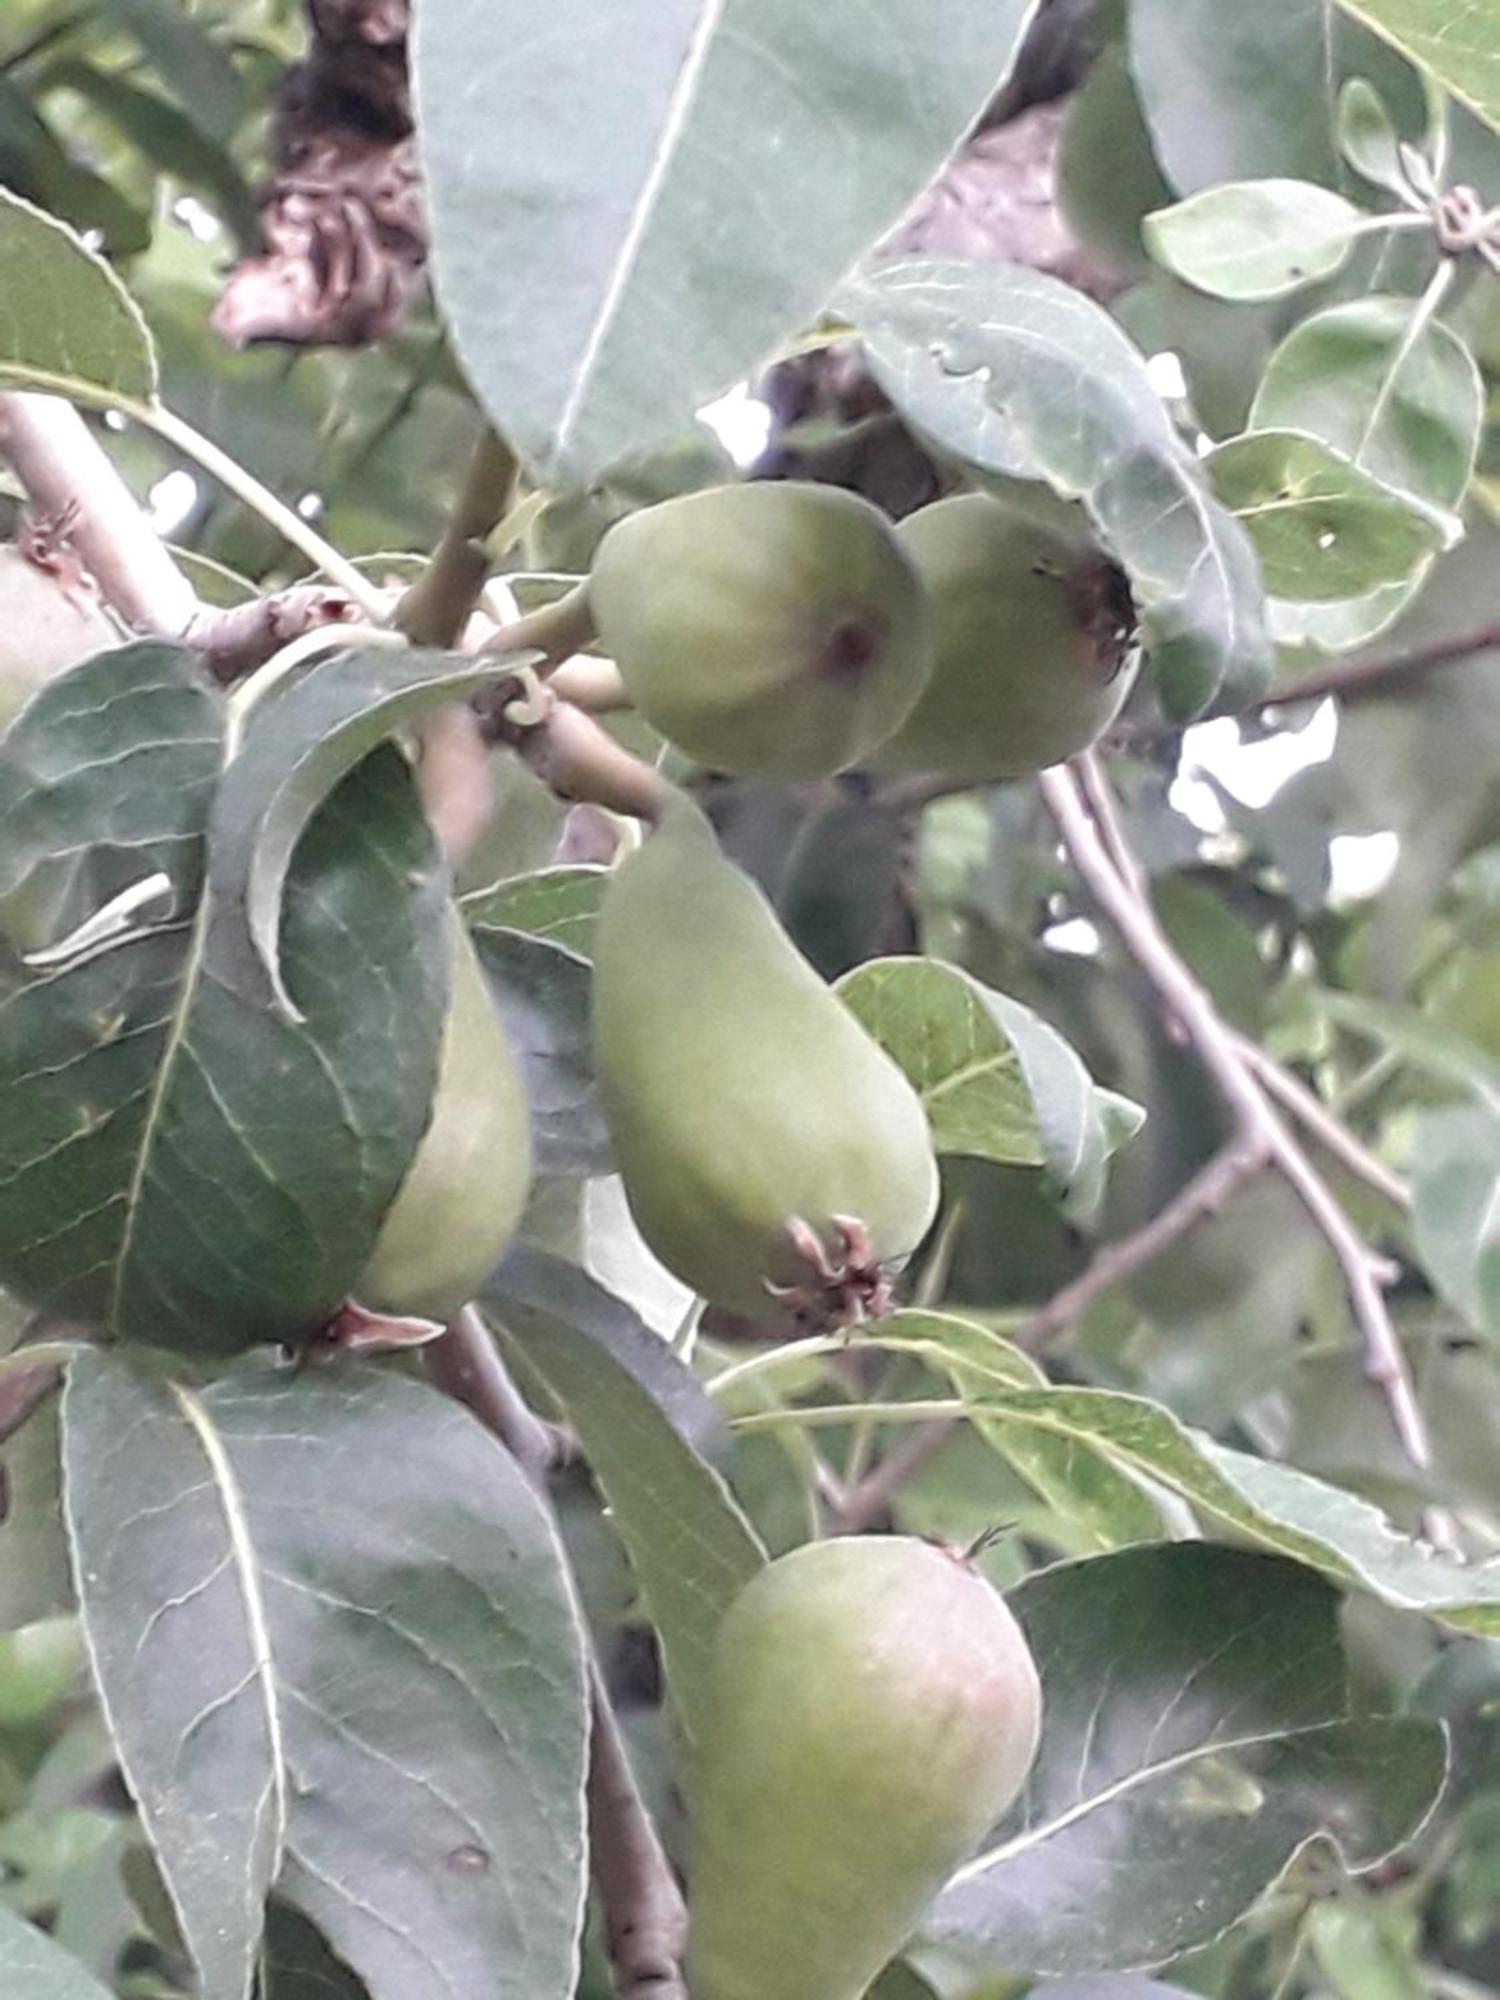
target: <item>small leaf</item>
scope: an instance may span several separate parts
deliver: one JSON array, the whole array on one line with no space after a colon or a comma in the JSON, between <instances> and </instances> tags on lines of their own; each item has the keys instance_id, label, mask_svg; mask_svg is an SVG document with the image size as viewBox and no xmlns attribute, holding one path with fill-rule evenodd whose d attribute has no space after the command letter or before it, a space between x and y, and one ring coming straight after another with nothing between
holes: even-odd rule
<instances>
[{"instance_id":1,"label":"small leaf","mask_svg":"<svg viewBox=\"0 0 1500 2000\"><path fill-rule=\"evenodd\" d=\"M585 961L567 949L519 931L482 924L472 929L473 940L525 1080L531 1112L536 1170L541 1174L590 1176L611 1172L610 1141L597 1098L593 1072L590 969Z\"/></svg>"},{"instance_id":2,"label":"small leaf","mask_svg":"<svg viewBox=\"0 0 1500 2000\"><path fill-rule=\"evenodd\" d=\"M936 1150L1016 1165L1043 1165L1085 1213L1101 1199L1106 1161L1127 1135L1118 1097L1108 1110L1082 1062L1062 1037L1030 1009L990 989L959 968L931 959L870 960L837 983L838 995L905 1072L925 1102Z\"/></svg>"},{"instance_id":3,"label":"small leaf","mask_svg":"<svg viewBox=\"0 0 1500 2000\"><path fill-rule=\"evenodd\" d=\"M695 409L758 365L781 337L812 320L840 275L921 192L1006 76L1033 8L1029 0L929 0L917 11L885 11L875 33L862 0L820 0L817 8L766 8L760 0L569 0L517 0L501 13L458 0L427 0L415 13L415 77L438 291L468 375L491 415L545 485L590 485L610 462L690 427Z\"/></svg>"},{"instance_id":4,"label":"small leaf","mask_svg":"<svg viewBox=\"0 0 1500 2000\"><path fill-rule=\"evenodd\" d=\"M72 1608L74 1599L61 1508L61 1472L57 1397L53 1394L0 1449L0 1493L5 1501L0 1516L0 1632L8 1632Z\"/></svg>"},{"instance_id":5,"label":"small leaf","mask_svg":"<svg viewBox=\"0 0 1500 2000\"><path fill-rule=\"evenodd\" d=\"M0 387L30 388L97 405L151 401L157 386L156 361L142 315L108 266L63 224L0 187Z\"/></svg>"},{"instance_id":6,"label":"small leaf","mask_svg":"<svg viewBox=\"0 0 1500 2000\"><path fill-rule=\"evenodd\" d=\"M1290 431L1255 431L1221 444L1206 461L1216 492L1245 526L1256 546L1267 588L1278 598L1300 601L1343 600L1410 577L1435 554L1455 544L1464 531L1458 517L1441 514L1387 487L1317 439Z\"/></svg>"},{"instance_id":7,"label":"small leaf","mask_svg":"<svg viewBox=\"0 0 1500 2000\"><path fill-rule=\"evenodd\" d=\"M722 1439L721 1419L690 1370L620 1302L572 1267L533 1251L513 1251L486 1290L484 1301L529 1371L542 1383L574 1428L609 1507L661 1645L674 1706L690 1741L702 1724L709 1652L719 1617L766 1559L757 1537L703 1454L706 1444Z\"/></svg>"},{"instance_id":8,"label":"small leaf","mask_svg":"<svg viewBox=\"0 0 1500 2000\"><path fill-rule=\"evenodd\" d=\"M1198 464L1177 433L1154 388L1143 358L1114 321L1083 295L1045 274L1012 266L913 261L893 263L851 280L834 302L861 332L875 377L909 424L978 477L1044 481L1065 497L1081 500L1107 550L1127 573L1162 698L1173 719L1185 719L1205 707L1226 677L1253 690L1270 676L1271 650L1256 559L1244 531L1208 491Z\"/></svg>"},{"instance_id":9,"label":"small leaf","mask_svg":"<svg viewBox=\"0 0 1500 2000\"><path fill-rule=\"evenodd\" d=\"M1403 197L1409 186L1401 161L1401 137L1383 97L1365 77L1352 77L1345 83L1338 99L1337 132L1340 151L1345 159L1365 180Z\"/></svg>"},{"instance_id":10,"label":"small leaf","mask_svg":"<svg viewBox=\"0 0 1500 2000\"><path fill-rule=\"evenodd\" d=\"M1044 1733L1023 1800L939 1899L926 1927L928 1935L1004 1964L1061 1974L1150 1966L1208 1943L1255 1904L1311 1839L1329 1837L1355 1871L1373 1868L1412 1838L1431 1812L1446 1776L1446 1739L1438 1724L1381 1718L1351 1719L1334 1591L1297 1566L1256 1554L1190 1543L1133 1549L1030 1576L1010 1597L1035 1654L1044 1689Z\"/></svg>"},{"instance_id":11,"label":"small leaf","mask_svg":"<svg viewBox=\"0 0 1500 2000\"><path fill-rule=\"evenodd\" d=\"M593 927L611 873L607 868L589 865L551 867L529 875L508 879L459 899L465 922L474 927L505 928L534 936L584 957L590 956Z\"/></svg>"},{"instance_id":12,"label":"small leaf","mask_svg":"<svg viewBox=\"0 0 1500 2000\"><path fill-rule=\"evenodd\" d=\"M88 1645L113 1738L204 1985L219 2000L247 1995L258 1954L265 1893L273 1885L313 1921L379 2000L436 1992L490 1994L497 2000L565 2000L572 1990L584 1881L582 1790L587 1722L582 1645L556 1533L514 1462L464 1410L416 1382L364 1368L244 1369L200 1390L142 1373L101 1352L75 1364L63 1401L67 1508Z\"/></svg>"},{"instance_id":13,"label":"small leaf","mask_svg":"<svg viewBox=\"0 0 1500 2000\"><path fill-rule=\"evenodd\" d=\"M1470 0L1336 0L1343 10L1375 31L1432 76L1490 126L1500 131L1500 21L1493 9Z\"/></svg>"},{"instance_id":14,"label":"small leaf","mask_svg":"<svg viewBox=\"0 0 1500 2000\"><path fill-rule=\"evenodd\" d=\"M1142 228L1147 246L1157 261L1190 284L1214 296L1238 302L1269 301L1336 274L1346 262L1368 217L1344 197L1315 184L1290 179L1233 183L1206 190L1147 218Z\"/></svg>"},{"instance_id":15,"label":"small leaf","mask_svg":"<svg viewBox=\"0 0 1500 2000\"><path fill-rule=\"evenodd\" d=\"M332 1954L316 1927L298 1911L273 1897L268 1908L266 1927L258 1968L259 1984L255 2000L368 2000L368 1988Z\"/></svg>"},{"instance_id":16,"label":"small leaf","mask_svg":"<svg viewBox=\"0 0 1500 2000\"><path fill-rule=\"evenodd\" d=\"M83 1966L36 1928L0 1904L0 1989L23 2000L111 2000L108 1992Z\"/></svg>"}]
</instances>

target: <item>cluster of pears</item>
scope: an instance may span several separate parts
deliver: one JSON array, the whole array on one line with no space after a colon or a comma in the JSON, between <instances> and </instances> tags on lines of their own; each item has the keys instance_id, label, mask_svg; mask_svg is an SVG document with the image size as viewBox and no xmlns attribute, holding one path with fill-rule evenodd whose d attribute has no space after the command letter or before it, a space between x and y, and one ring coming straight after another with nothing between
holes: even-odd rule
<instances>
[{"instance_id":1,"label":"cluster of pears","mask_svg":"<svg viewBox=\"0 0 1500 2000\"><path fill-rule=\"evenodd\" d=\"M631 1211L646 1242L670 1271L719 1308L760 1320L783 1312L811 1325L840 1324L884 1309L890 1275L919 1245L937 1209L938 1178L925 1111L908 1080L793 946L758 887L722 855L709 823L685 796L669 793L657 830L616 871L601 911L593 948L596 1066L606 1118Z\"/></svg>"},{"instance_id":2,"label":"cluster of pears","mask_svg":"<svg viewBox=\"0 0 1500 2000\"><path fill-rule=\"evenodd\" d=\"M769 1565L742 1591L721 1622L711 1659L708 1706L694 1777L688 1985L695 2000L858 2000L917 1928L926 1906L1012 1805L1034 1762L1041 1724L1041 1690L1025 1636L1003 1600L962 1554L920 1540L865 1537L812 1543Z\"/></svg>"},{"instance_id":3,"label":"cluster of pears","mask_svg":"<svg viewBox=\"0 0 1500 2000\"><path fill-rule=\"evenodd\" d=\"M974 784L1032 773L1087 748L1112 723L1129 691L1133 611L1121 577L1088 536L1081 514L1033 488L1002 499L974 492L937 502L895 527L867 501L837 488L788 482L728 486L693 493L630 515L605 535L590 578L590 603L601 644L614 656L631 701L666 739L702 764L729 772L791 779L826 775L858 765L935 772Z\"/></svg>"}]
</instances>

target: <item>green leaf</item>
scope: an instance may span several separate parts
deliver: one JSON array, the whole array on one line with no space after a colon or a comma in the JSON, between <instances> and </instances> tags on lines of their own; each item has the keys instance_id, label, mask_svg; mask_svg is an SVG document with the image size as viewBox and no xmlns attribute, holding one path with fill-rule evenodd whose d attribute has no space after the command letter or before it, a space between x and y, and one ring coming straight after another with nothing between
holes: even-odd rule
<instances>
[{"instance_id":1,"label":"green leaf","mask_svg":"<svg viewBox=\"0 0 1500 2000\"><path fill-rule=\"evenodd\" d=\"M1169 180L1183 195L1230 182L1284 175L1337 187L1340 182L1335 133L1340 82L1353 71L1368 76L1400 113L1421 112L1420 94L1407 66L1355 23L1340 16L1332 0L1273 0L1273 4L1242 5L1239 0L1133 0L1129 12L1129 55L1158 157Z\"/></svg>"},{"instance_id":2,"label":"green leaf","mask_svg":"<svg viewBox=\"0 0 1500 2000\"><path fill-rule=\"evenodd\" d=\"M1426 1109L1416 1119L1410 1141L1415 1249L1438 1289L1481 1333L1500 1336L1500 1114L1493 1103Z\"/></svg>"},{"instance_id":3,"label":"green leaf","mask_svg":"<svg viewBox=\"0 0 1500 2000\"><path fill-rule=\"evenodd\" d=\"M1107 1452L1119 1463L1176 1492L1208 1520L1400 1609L1419 1611L1464 1630L1500 1635L1500 1559L1473 1565L1402 1534L1369 1502L1291 1467L1237 1451L1185 1426L1164 1407L1146 1398L1107 1390L1052 1388L973 1395L969 1412L977 1418L1004 1417Z\"/></svg>"},{"instance_id":4,"label":"green leaf","mask_svg":"<svg viewBox=\"0 0 1500 2000\"><path fill-rule=\"evenodd\" d=\"M1351 1719L1335 1592L1304 1570L1263 1555L1189 1543L1130 1550L1059 1567L1029 1578L1010 1596L1036 1657L1044 1689L1043 1734L1036 1764L1018 1807L940 1897L926 1927L928 1935L1006 1965L1059 1974L1149 1966L1209 1943L1257 1902L1310 1840L1328 1836L1354 1870L1371 1869L1414 1837L1435 1804L1446 1775L1446 1738L1438 1724L1383 1718Z\"/></svg>"},{"instance_id":5,"label":"green leaf","mask_svg":"<svg viewBox=\"0 0 1500 2000\"><path fill-rule=\"evenodd\" d=\"M1145 243L1157 261L1190 284L1211 295L1240 303L1280 298L1308 284L1333 276L1344 266L1368 217L1350 201L1313 183L1282 179L1227 184L1206 190L1145 219Z\"/></svg>"},{"instance_id":6,"label":"green leaf","mask_svg":"<svg viewBox=\"0 0 1500 2000\"><path fill-rule=\"evenodd\" d=\"M1032 9L1027 0L942 0L882 15L877 33L861 0L823 0L814 11L789 0L525 0L498 14L461 0L428 0L416 13L414 70L439 293L467 372L493 420L517 443L541 483L586 485L613 460L689 427L696 407L761 363L779 339L813 318L839 276L918 196L1007 74Z\"/></svg>"},{"instance_id":7,"label":"green leaf","mask_svg":"<svg viewBox=\"0 0 1500 2000\"><path fill-rule=\"evenodd\" d=\"M527 875L508 879L460 898L460 910L469 926L505 928L535 936L586 958L590 955L594 924L611 871L599 865L556 866Z\"/></svg>"},{"instance_id":8,"label":"green leaf","mask_svg":"<svg viewBox=\"0 0 1500 2000\"><path fill-rule=\"evenodd\" d=\"M255 2000L368 2000L368 1988L332 1953L316 1928L302 1914L273 1896L267 1910L266 1928L258 1968L259 1986Z\"/></svg>"},{"instance_id":9,"label":"green leaf","mask_svg":"<svg viewBox=\"0 0 1500 2000\"><path fill-rule=\"evenodd\" d=\"M1500 130L1500 21L1493 9L1475 0L1336 0L1343 10L1376 32L1442 84L1444 88L1496 130Z\"/></svg>"},{"instance_id":10,"label":"green leaf","mask_svg":"<svg viewBox=\"0 0 1500 2000\"><path fill-rule=\"evenodd\" d=\"M987 987L960 968L934 960L887 958L861 965L837 984L838 995L907 1075L924 1100L936 1150L1016 1165L1043 1165L1083 1212L1092 1212L1101 1197L1109 1156L1138 1128L1144 1114L1112 1094L1108 1103L1067 1041L1029 1008Z\"/></svg>"},{"instance_id":11,"label":"green leaf","mask_svg":"<svg viewBox=\"0 0 1500 2000\"><path fill-rule=\"evenodd\" d=\"M1018 266L899 261L849 282L834 303L858 327L879 384L912 426L978 477L1039 480L1083 503L1108 551L1128 574L1163 701L1174 718L1184 719L1206 706L1225 677L1255 687L1270 674L1270 644L1255 556L1244 532L1207 490L1198 463L1180 439L1151 383L1143 358L1119 327L1093 302L1053 278Z\"/></svg>"},{"instance_id":12,"label":"green leaf","mask_svg":"<svg viewBox=\"0 0 1500 2000\"><path fill-rule=\"evenodd\" d=\"M292 873L282 943L289 984L306 1017L291 1025L264 1004L264 979L233 901L202 897L206 826L224 752L224 705L191 653L157 644L119 648L52 681L0 739L0 1013L0 1276L18 1295L68 1318L183 1351L226 1353L319 1328L357 1279L427 1123L447 1000L447 880L402 755L384 747L343 781L302 841Z\"/></svg>"},{"instance_id":13,"label":"green leaf","mask_svg":"<svg viewBox=\"0 0 1500 2000\"><path fill-rule=\"evenodd\" d=\"M690 1742L702 1725L710 1647L720 1616L765 1560L764 1549L704 1453L723 1442L722 1420L685 1364L625 1306L574 1268L536 1252L518 1249L507 1259L483 1295L504 1336L575 1428L638 1582L645 1610L660 1638L673 1705Z\"/></svg>"},{"instance_id":14,"label":"green leaf","mask_svg":"<svg viewBox=\"0 0 1500 2000\"><path fill-rule=\"evenodd\" d=\"M1292 431L1253 431L1222 444L1207 460L1209 475L1220 498L1243 523L1256 546L1268 590L1277 598L1302 602L1346 599L1409 577L1441 550L1454 545L1464 532L1459 517L1439 513L1386 486L1316 438Z\"/></svg>"},{"instance_id":15,"label":"green leaf","mask_svg":"<svg viewBox=\"0 0 1500 2000\"><path fill-rule=\"evenodd\" d=\"M584 1888L583 1786L587 1717L583 1648L556 1532L514 1462L466 1412L419 1383L364 1368L244 1369L201 1390L140 1372L103 1353L75 1364L63 1401L66 1499L88 1644L114 1741L207 1993L230 2000L249 1993L269 1887L300 1907L379 2000L408 2000L416 1992L483 1993L499 2000L563 2000L571 1993Z\"/></svg>"},{"instance_id":16,"label":"green leaf","mask_svg":"<svg viewBox=\"0 0 1500 2000\"><path fill-rule=\"evenodd\" d=\"M0 1905L0 1985L19 2000L78 2000L111 2000L108 1991L74 1958L55 1944L43 1933Z\"/></svg>"},{"instance_id":17,"label":"green leaf","mask_svg":"<svg viewBox=\"0 0 1500 2000\"><path fill-rule=\"evenodd\" d=\"M1414 300L1397 297L1370 297L1327 309L1300 322L1271 357L1249 414L1248 429L1297 431L1316 437L1388 488L1449 513L1459 510L1469 487L1483 426L1485 399L1477 364L1462 340L1441 322L1413 328ZM1343 652L1360 644L1394 621L1426 576L1426 564L1411 581L1382 587L1344 603L1305 605L1285 600L1272 605L1273 624L1281 643Z\"/></svg>"},{"instance_id":18,"label":"green leaf","mask_svg":"<svg viewBox=\"0 0 1500 2000\"><path fill-rule=\"evenodd\" d=\"M142 315L106 263L63 224L0 187L0 387L22 387L59 394L89 404L152 400L157 388L156 362Z\"/></svg>"},{"instance_id":19,"label":"green leaf","mask_svg":"<svg viewBox=\"0 0 1500 2000\"><path fill-rule=\"evenodd\" d=\"M225 142L232 138L244 112L245 84L228 51L217 42L200 22L182 11L176 0L112 0L113 17L131 32L163 81L174 91L186 111L206 134Z\"/></svg>"},{"instance_id":20,"label":"green leaf","mask_svg":"<svg viewBox=\"0 0 1500 2000\"><path fill-rule=\"evenodd\" d=\"M240 910L277 1006L292 1019L297 1014L282 978L278 948L284 894L293 856L310 820L340 782L385 739L438 706L492 683L497 673L494 659L480 662L454 654L394 647L347 651L311 661L303 671L274 685L252 704L214 803L210 892L228 908ZM517 654L511 664L519 668L536 663L539 654Z\"/></svg>"},{"instance_id":21,"label":"green leaf","mask_svg":"<svg viewBox=\"0 0 1500 2000\"><path fill-rule=\"evenodd\" d=\"M472 938L525 1080L530 1107L536 1172L546 1175L598 1176L612 1171L611 1145L594 1084L590 970L587 962L560 946L535 937L485 924L474 928Z\"/></svg>"},{"instance_id":22,"label":"green leaf","mask_svg":"<svg viewBox=\"0 0 1500 2000\"><path fill-rule=\"evenodd\" d=\"M1032 1425L974 1413L975 1428L1049 1506L1081 1527L1100 1551L1161 1537L1162 1515L1141 1486L1124 1473L1106 1450L1093 1448L1084 1440L1054 1436ZM950 1378L960 1395L981 1399L990 1390L1046 1388L1045 1372L1024 1351L982 1325L945 1313L910 1310L899 1312L862 1333L859 1344L916 1355Z\"/></svg>"},{"instance_id":23,"label":"green leaf","mask_svg":"<svg viewBox=\"0 0 1500 2000\"><path fill-rule=\"evenodd\" d=\"M1339 96L1337 112L1337 137L1341 154L1365 180L1401 197L1408 192L1408 182L1400 157L1401 136L1383 97L1366 78L1356 77L1347 80Z\"/></svg>"},{"instance_id":24,"label":"green leaf","mask_svg":"<svg viewBox=\"0 0 1500 2000\"><path fill-rule=\"evenodd\" d=\"M72 1608L73 1594L61 1509L58 1404L54 1394L0 1447L0 1487L5 1503L0 1513L0 1632L8 1632Z\"/></svg>"}]
</instances>

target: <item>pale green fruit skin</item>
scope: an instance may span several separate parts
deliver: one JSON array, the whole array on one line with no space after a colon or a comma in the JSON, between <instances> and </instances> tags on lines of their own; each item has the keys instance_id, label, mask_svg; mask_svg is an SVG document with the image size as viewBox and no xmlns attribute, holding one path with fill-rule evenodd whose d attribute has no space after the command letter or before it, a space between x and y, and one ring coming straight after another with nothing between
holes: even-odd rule
<instances>
[{"instance_id":1,"label":"pale green fruit skin","mask_svg":"<svg viewBox=\"0 0 1500 2000\"><path fill-rule=\"evenodd\" d=\"M1011 1804L1031 1768L1040 1728L1041 1692L1027 1643L1008 1607L983 1577L955 1553L905 1538L846 1538L807 1545L772 1564L748 1585L721 1622L711 1661L709 1703L695 1775L689 1985L694 2000L857 2000L917 1926L928 1903Z\"/></svg>"},{"instance_id":2,"label":"pale green fruit skin","mask_svg":"<svg viewBox=\"0 0 1500 2000\"><path fill-rule=\"evenodd\" d=\"M914 568L887 519L865 500L834 488L781 482L752 483L691 493L629 516L605 536L591 575L588 593L602 648L614 656L633 702L660 733L695 760L724 771L788 778L827 775L861 761L899 726L919 695L929 665L927 604Z\"/></svg>"},{"instance_id":3,"label":"pale green fruit skin","mask_svg":"<svg viewBox=\"0 0 1500 2000\"><path fill-rule=\"evenodd\" d=\"M924 1108L907 1080L790 943L758 887L722 856L708 822L684 800L669 806L662 825L621 868L605 898L595 936L595 1028L597 1067L604 1109L632 1214L651 1250L678 1277L721 1308L764 1316L773 1309L766 1285L804 1284L810 1275L786 1233L787 1220L800 1216L830 1243L835 1215L864 1222L877 1263L904 1261L925 1235L938 1203L938 1178Z\"/></svg>"},{"instance_id":4,"label":"pale green fruit skin","mask_svg":"<svg viewBox=\"0 0 1500 2000\"><path fill-rule=\"evenodd\" d=\"M11 545L0 545L0 731L4 730L26 701L56 675L101 651L121 643L121 635L102 608L69 595L57 581Z\"/></svg>"},{"instance_id":5,"label":"pale green fruit skin","mask_svg":"<svg viewBox=\"0 0 1500 2000\"><path fill-rule=\"evenodd\" d=\"M79 1683L85 1654L76 1616L66 1614L0 1634L0 1727L19 1729L45 1718Z\"/></svg>"},{"instance_id":6,"label":"pale green fruit skin","mask_svg":"<svg viewBox=\"0 0 1500 2000\"><path fill-rule=\"evenodd\" d=\"M935 502L907 519L898 531L926 583L933 622L933 671L910 717L874 760L882 768L932 771L975 782L1019 777L1047 768L1089 747L1115 719L1132 685L1133 667L1126 663L1126 642L1106 560L1080 541L1054 531L1046 520L980 493Z\"/></svg>"},{"instance_id":7,"label":"pale green fruit skin","mask_svg":"<svg viewBox=\"0 0 1500 2000\"><path fill-rule=\"evenodd\" d=\"M447 1320L472 1300L516 1229L529 1191L531 1172L529 1109L524 1085L471 943L456 915L452 918L452 996L441 1049L431 1119L398 1194L384 1218L375 1248L354 1292L360 1303L374 1311Z\"/></svg>"}]
</instances>

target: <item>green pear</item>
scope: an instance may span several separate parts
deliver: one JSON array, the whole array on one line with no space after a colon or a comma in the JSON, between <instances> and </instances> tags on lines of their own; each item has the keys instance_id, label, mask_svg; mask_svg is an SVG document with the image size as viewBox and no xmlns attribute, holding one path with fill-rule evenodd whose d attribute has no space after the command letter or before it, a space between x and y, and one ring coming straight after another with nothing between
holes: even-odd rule
<instances>
[{"instance_id":1,"label":"green pear","mask_svg":"<svg viewBox=\"0 0 1500 2000\"><path fill-rule=\"evenodd\" d=\"M931 771L975 783L1025 776L1064 760L1091 745L1115 719L1133 683L1133 611L1120 574L1086 537L1067 533L1061 503L1047 513L974 493L937 502L908 518L898 531L926 583L933 621L933 667L927 683L907 721L874 759L881 768Z\"/></svg>"},{"instance_id":2,"label":"green pear","mask_svg":"<svg viewBox=\"0 0 1500 2000\"><path fill-rule=\"evenodd\" d=\"M861 761L899 726L918 696L928 668L927 607L914 567L885 516L866 501L841 489L792 483L752 483L701 490L637 512L611 529L600 547L588 589L602 649L614 656L632 701L663 736L694 759L718 770L786 778L824 776Z\"/></svg>"},{"instance_id":3,"label":"green pear","mask_svg":"<svg viewBox=\"0 0 1500 2000\"><path fill-rule=\"evenodd\" d=\"M42 566L13 545L0 545L0 730L4 729L27 700L52 678L93 655L121 643L121 634L104 609L81 593L71 593Z\"/></svg>"},{"instance_id":4,"label":"green pear","mask_svg":"<svg viewBox=\"0 0 1500 2000\"><path fill-rule=\"evenodd\" d=\"M1016 1798L1034 1760L1040 1727L1041 1691L1024 1634L1000 1596L961 1554L908 1538L865 1537L814 1542L769 1565L735 1599L716 1634L694 1786L688 1984L694 2000L858 2000L916 1928L927 1905Z\"/></svg>"},{"instance_id":5,"label":"green pear","mask_svg":"<svg viewBox=\"0 0 1500 2000\"><path fill-rule=\"evenodd\" d=\"M937 1173L924 1108L907 1079L791 944L759 889L721 854L709 824L686 800L674 795L657 830L620 868L605 897L595 937L595 1035L601 1096L630 1209L649 1247L674 1274L721 1308L764 1317L782 1306L813 1324L836 1324L885 1308L888 1269L909 1257L931 1224L938 1197Z\"/></svg>"},{"instance_id":6,"label":"green pear","mask_svg":"<svg viewBox=\"0 0 1500 2000\"><path fill-rule=\"evenodd\" d=\"M452 996L439 1056L439 1069L429 1124L394 1201L383 1220L377 1242L355 1291L360 1304L378 1313L447 1321L472 1300L516 1229L529 1191L531 1168L529 1111L525 1088L469 937L455 914L452 920Z\"/></svg>"}]
</instances>

